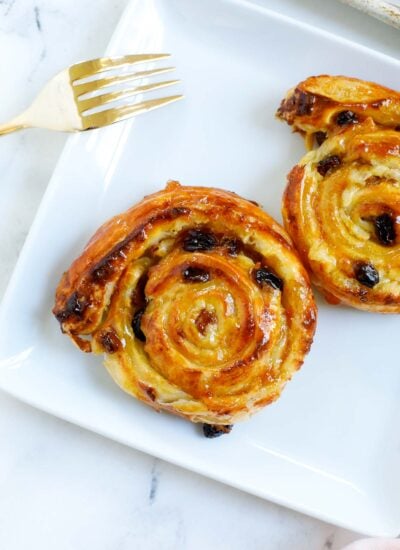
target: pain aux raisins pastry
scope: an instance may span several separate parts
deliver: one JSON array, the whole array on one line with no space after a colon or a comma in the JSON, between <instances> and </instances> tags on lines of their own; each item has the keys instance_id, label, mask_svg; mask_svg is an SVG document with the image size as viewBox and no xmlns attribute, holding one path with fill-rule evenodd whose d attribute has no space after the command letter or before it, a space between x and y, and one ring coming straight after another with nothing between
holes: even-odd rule
<instances>
[{"instance_id":1,"label":"pain aux raisins pastry","mask_svg":"<svg viewBox=\"0 0 400 550\"><path fill-rule=\"evenodd\" d=\"M305 136L308 149L316 144L319 148L307 154L290 173L283 201L284 225L295 242L303 261L330 303L342 303L365 310L388 313L400 313L400 266L399 233L400 209L399 173L400 165L400 93L376 84L349 77L321 75L307 78L288 93L276 115Z\"/></svg>"},{"instance_id":2,"label":"pain aux raisins pastry","mask_svg":"<svg viewBox=\"0 0 400 550\"><path fill-rule=\"evenodd\" d=\"M308 153L290 172L283 202L283 215L285 226L292 237L303 261L330 303L342 303L371 312L400 313L400 133L377 125L370 118L329 137L318 149Z\"/></svg>"},{"instance_id":3,"label":"pain aux raisins pastry","mask_svg":"<svg viewBox=\"0 0 400 550\"><path fill-rule=\"evenodd\" d=\"M310 77L298 84L294 89L290 90L277 111L277 116L292 126L294 130L302 133L306 138L306 142L309 149L314 145L320 145L329 136L350 126L363 122L368 118L372 118L377 125L388 128L397 128L400 124L400 94L395 91L371 82L343 76L320 75Z\"/></svg>"},{"instance_id":4,"label":"pain aux raisins pastry","mask_svg":"<svg viewBox=\"0 0 400 550\"><path fill-rule=\"evenodd\" d=\"M194 422L204 423L204 435L213 437L229 432L233 424L244 419L278 398L285 384L300 367L310 347L315 329L316 311L308 277L285 231L259 207L233 193L211 188L182 186L171 181L164 190L147 197L126 212L111 219L96 232L80 256L63 276L57 288L54 312L63 330L83 351L104 354L106 368L120 387L157 410L169 411Z\"/></svg>"}]
</instances>

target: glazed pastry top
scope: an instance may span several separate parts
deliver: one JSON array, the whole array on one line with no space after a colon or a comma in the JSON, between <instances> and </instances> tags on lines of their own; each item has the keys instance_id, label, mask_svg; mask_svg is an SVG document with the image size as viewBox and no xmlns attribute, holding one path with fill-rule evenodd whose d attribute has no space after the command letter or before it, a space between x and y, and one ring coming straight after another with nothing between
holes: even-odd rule
<instances>
[{"instance_id":1,"label":"glazed pastry top","mask_svg":"<svg viewBox=\"0 0 400 550\"><path fill-rule=\"evenodd\" d=\"M54 312L63 329L82 350L105 354L106 367L121 387L157 409L165 409L195 421L225 425L246 417L277 398L285 383L300 366L311 344L315 328L316 311L307 275L285 231L257 205L232 193L212 188L182 186L171 181L165 190L146 197L137 205L106 223L97 231L80 256L63 276L57 290Z\"/></svg>"}]
</instances>

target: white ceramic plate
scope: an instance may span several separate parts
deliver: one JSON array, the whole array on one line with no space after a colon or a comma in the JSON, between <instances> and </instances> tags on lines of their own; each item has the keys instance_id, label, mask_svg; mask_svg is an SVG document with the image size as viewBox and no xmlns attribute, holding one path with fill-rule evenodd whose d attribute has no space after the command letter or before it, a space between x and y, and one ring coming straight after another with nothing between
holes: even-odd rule
<instances>
[{"instance_id":1,"label":"white ceramic plate","mask_svg":"<svg viewBox=\"0 0 400 550\"><path fill-rule=\"evenodd\" d=\"M0 387L25 401L65 419L172 462L253 493L329 521L372 535L397 535L400 531L400 367L398 357L399 317L374 315L320 303L319 323L314 346L303 367L283 393L281 399L248 422L236 426L231 435L207 441L193 425L167 414L156 414L118 389L101 365L101 358L81 354L61 332L50 312L55 288L60 276L101 222L141 199L143 195L163 187L171 177L187 184L224 187L260 202L275 218L280 219L280 200L287 172L305 151L301 138L273 117L285 90L307 76L320 73L349 74L398 88L400 65L397 61L269 11L262 0L135 0L129 5L107 53L172 51L186 97L185 101L103 130L71 137L57 167L28 238L0 311Z\"/></svg>"}]
</instances>

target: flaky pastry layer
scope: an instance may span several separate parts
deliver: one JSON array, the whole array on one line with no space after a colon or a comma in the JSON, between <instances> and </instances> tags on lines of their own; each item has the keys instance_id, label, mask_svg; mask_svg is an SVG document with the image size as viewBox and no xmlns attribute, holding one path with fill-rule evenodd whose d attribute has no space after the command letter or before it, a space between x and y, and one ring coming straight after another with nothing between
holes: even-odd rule
<instances>
[{"instance_id":1,"label":"flaky pastry layer","mask_svg":"<svg viewBox=\"0 0 400 550\"><path fill-rule=\"evenodd\" d=\"M171 181L164 190L146 197L138 204L104 224L94 235L84 250L62 277L57 289L54 311L63 331L84 351L104 354L106 367L114 379L124 390L156 409L169 411L196 422L218 425L229 425L243 419L278 398L283 387L301 365L310 347L315 329L316 310L308 277L286 232L259 207L233 193L207 187L186 187Z\"/></svg>"},{"instance_id":2,"label":"flaky pastry layer","mask_svg":"<svg viewBox=\"0 0 400 550\"><path fill-rule=\"evenodd\" d=\"M283 200L283 213L284 223L315 283L321 288L328 300L333 303L341 302L363 310L386 313L400 313L400 244L399 240L400 202L400 132L377 126L370 118L362 123L352 125L327 139L318 149L311 151L291 170Z\"/></svg>"},{"instance_id":3,"label":"flaky pastry layer","mask_svg":"<svg viewBox=\"0 0 400 550\"><path fill-rule=\"evenodd\" d=\"M292 126L294 130L304 134L310 147L314 136L319 144L327 137L349 126L363 122L368 118L372 118L377 125L388 128L395 128L400 126L400 93L375 83L344 76L318 75L320 76L312 76L301 82L287 93L277 112L277 116Z\"/></svg>"}]
</instances>

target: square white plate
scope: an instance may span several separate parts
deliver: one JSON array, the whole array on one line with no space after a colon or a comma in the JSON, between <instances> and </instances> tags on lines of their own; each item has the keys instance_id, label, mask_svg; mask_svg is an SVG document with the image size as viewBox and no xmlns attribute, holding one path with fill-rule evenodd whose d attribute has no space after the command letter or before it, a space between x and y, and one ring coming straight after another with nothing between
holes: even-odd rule
<instances>
[{"instance_id":1,"label":"square white plate","mask_svg":"<svg viewBox=\"0 0 400 550\"><path fill-rule=\"evenodd\" d=\"M182 183L223 187L258 201L280 221L280 200L287 172L305 152L301 138L273 117L285 90L311 74L349 74L398 88L400 65L397 61L269 11L262 0L135 0L129 5L107 53L172 51L187 99L166 108L102 130L71 137L60 160L21 255L0 311L0 388L44 410L119 441L247 491L360 532L377 535L397 535L400 531L400 367L398 359L399 317L374 315L320 303L319 323L314 345L303 367L283 393L281 399L248 422L236 426L231 435L207 441L193 425L164 413L159 415L119 390L101 365L101 358L84 355L71 345L50 313L55 288L60 276L101 222L141 199L143 195L163 187L168 178L179 179Z\"/></svg>"}]
</instances>

